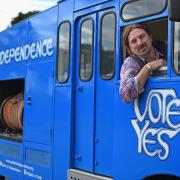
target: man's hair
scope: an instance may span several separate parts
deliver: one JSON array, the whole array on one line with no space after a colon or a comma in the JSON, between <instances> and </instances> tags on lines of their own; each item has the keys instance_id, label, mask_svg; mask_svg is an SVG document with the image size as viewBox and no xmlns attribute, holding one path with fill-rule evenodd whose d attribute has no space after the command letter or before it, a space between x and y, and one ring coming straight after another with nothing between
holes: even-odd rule
<instances>
[{"instance_id":1,"label":"man's hair","mask_svg":"<svg viewBox=\"0 0 180 180\"><path fill-rule=\"evenodd\" d=\"M123 31L123 48L125 48L125 49L129 55L133 57L137 57L130 49L129 44L128 37L131 31L132 31L137 28L145 30L150 37L151 35L151 34L147 28L141 24L133 24L135 25L130 25L125 27Z\"/></svg>"}]
</instances>

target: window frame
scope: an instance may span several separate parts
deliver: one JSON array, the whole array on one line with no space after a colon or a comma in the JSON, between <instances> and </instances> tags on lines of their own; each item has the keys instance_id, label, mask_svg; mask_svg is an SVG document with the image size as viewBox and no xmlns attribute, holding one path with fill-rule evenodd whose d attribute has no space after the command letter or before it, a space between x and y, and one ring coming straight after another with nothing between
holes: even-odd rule
<instances>
[{"instance_id":1,"label":"window frame","mask_svg":"<svg viewBox=\"0 0 180 180\"><path fill-rule=\"evenodd\" d=\"M172 36L172 45L173 43L172 48L172 56L171 60L172 64L172 68L176 75L179 76L180 76L180 71L178 72L175 67L175 59L174 55L175 47L175 22L172 22L172 33L173 31L171 38Z\"/></svg>"},{"instance_id":2,"label":"window frame","mask_svg":"<svg viewBox=\"0 0 180 180\"><path fill-rule=\"evenodd\" d=\"M138 24L146 25L145 26L147 29L147 24L151 23L150 24L151 27L154 23L157 23L157 21L161 21L160 24L162 21L166 21L165 24L167 21L167 36L166 34L167 39L160 39L160 42L165 40L167 41L166 54L164 56L164 54L163 52L159 51L165 58L166 56L167 65L164 67L167 67L167 70L163 70L166 71L166 74L159 75L155 74L154 75L150 75L148 79L157 79L162 78L160 79L165 78L163 79L168 78L170 77L169 70L172 65L169 66L168 61L169 61L168 52L168 44L169 44L168 42L171 41L173 43L173 38L169 39L169 34L168 36L169 31L168 22L169 20L167 16L162 16L164 17L152 19L147 21L141 21L136 23L132 23L131 25ZM123 45L121 42L120 54L122 54L121 59L122 64L120 65L120 69L121 69L124 62L128 56L130 56L131 55L125 56L123 49ZM126 26L129 26L129 24L124 24L126 25L120 26L121 38L122 40L123 38L123 31ZM151 33L153 32L151 28L150 30L148 26L148 30L149 29ZM156 42L156 40L154 40L154 38L153 38L153 42L157 43ZM171 57L173 56L172 52L171 53ZM120 74L118 79L120 80ZM157 49L155 45L155 47L158 51L158 47ZM152 36L153 37L153 34L151 34ZM172 47L171 49L173 48L173 44ZM174 50L170 50L172 51L173 51ZM172 57L171 60L172 62ZM157 41L159 41L158 39ZM159 70L158 72L160 72ZM154 46L154 43L153 44Z\"/></svg>"},{"instance_id":3,"label":"window frame","mask_svg":"<svg viewBox=\"0 0 180 180\"><path fill-rule=\"evenodd\" d=\"M99 72L101 79L105 80L109 80L113 79L115 75L115 71L116 57L116 38L117 34L116 30L117 26L117 17L115 12L114 11L110 11L105 13L101 16L100 25L100 42L99 49L100 51L99 52L100 54L99 59L100 57L99 62ZM102 46L102 23L105 16L109 14L113 14L115 19L115 23L114 36L114 60L113 69L113 73L111 77L106 79L107 78L103 78L103 75L101 71L101 62L102 52L101 54Z\"/></svg>"},{"instance_id":4,"label":"window frame","mask_svg":"<svg viewBox=\"0 0 180 180\"><path fill-rule=\"evenodd\" d=\"M156 15L161 14L167 7L167 0L165 0L166 2L164 8L160 11L146 15L132 18L126 19L123 18L123 10L126 5L131 4L138 1L143 1L141 0L131 0L133 1L128 1L123 4L120 11L120 16L123 22L129 22L135 20L137 20L145 18Z\"/></svg>"},{"instance_id":5,"label":"window frame","mask_svg":"<svg viewBox=\"0 0 180 180\"><path fill-rule=\"evenodd\" d=\"M59 25L58 29L58 33L56 34L58 34L57 43L57 61L56 76L57 80L60 84L64 84L67 83L68 79L69 81L70 71L70 60L71 58L70 56L71 52L70 54L71 49L70 51L71 47L70 49L71 45L71 22L68 20L64 20L66 21L62 21ZM59 60L59 49L60 41L59 43L60 38L59 37L60 29L63 24L64 24L67 23L69 24L69 42L68 46L69 50L68 56L69 55L68 71L68 75L65 81L60 81L58 77L59 72L58 74Z\"/></svg>"},{"instance_id":6,"label":"window frame","mask_svg":"<svg viewBox=\"0 0 180 180\"><path fill-rule=\"evenodd\" d=\"M80 37L79 44L79 60L78 58L79 62L79 74L78 72L79 76L79 79L83 82L87 82L91 80L93 75L94 65L93 67L94 59L94 19L92 17L88 17L88 18L83 19L80 24L80 35L79 39ZM91 20L92 24L92 50L91 57L92 63L91 70L91 74L89 78L85 80L81 78L81 70L80 72L81 68L81 46L82 48L81 44L81 40L82 34L81 32L83 23L87 21L88 21Z\"/></svg>"}]
</instances>

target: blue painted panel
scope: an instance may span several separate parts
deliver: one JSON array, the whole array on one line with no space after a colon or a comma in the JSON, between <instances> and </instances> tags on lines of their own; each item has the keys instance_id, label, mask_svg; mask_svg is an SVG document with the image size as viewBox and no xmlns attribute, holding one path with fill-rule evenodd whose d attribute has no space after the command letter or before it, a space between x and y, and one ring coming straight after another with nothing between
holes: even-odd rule
<instances>
[{"instance_id":1,"label":"blue painted panel","mask_svg":"<svg viewBox=\"0 0 180 180\"><path fill-rule=\"evenodd\" d=\"M50 162L49 153L46 152L41 150L37 150L30 148L26 148L25 155L25 159L27 162L39 164L43 166L49 166Z\"/></svg>"},{"instance_id":2,"label":"blue painted panel","mask_svg":"<svg viewBox=\"0 0 180 180\"><path fill-rule=\"evenodd\" d=\"M107 176L113 176L113 129L114 131L113 125L114 117L113 119L114 111L114 99L115 93L114 89L115 85L115 77L109 80L102 80L99 70L100 70L100 50L97 51L98 56L98 60L97 67L98 70L96 80L96 99L95 110L96 114L95 137L96 141L95 146L95 162L96 160L95 168L95 172L99 174L103 174ZM109 12L113 12L115 10L113 9L108 9L110 10L102 11L100 12L98 18L98 23L101 24L101 19L103 15ZM99 45L100 43L100 33L97 34L99 34L98 43ZM98 32L100 32L100 29L98 29Z\"/></svg>"},{"instance_id":3,"label":"blue painted panel","mask_svg":"<svg viewBox=\"0 0 180 180\"><path fill-rule=\"evenodd\" d=\"M1 139L0 144L1 149L0 159L0 174L14 180L22 180L23 178L23 145L20 143L13 142L4 140Z\"/></svg>"},{"instance_id":4,"label":"blue painted panel","mask_svg":"<svg viewBox=\"0 0 180 180\"><path fill-rule=\"evenodd\" d=\"M25 99L24 120L25 118L24 125L24 140L27 141L34 142L38 142L42 144L49 144L51 143L52 127L52 117L53 89L53 72L54 74L53 67L53 61L48 61L50 62L36 63L35 63L28 65L26 82L25 83Z\"/></svg>"},{"instance_id":5,"label":"blue painted panel","mask_svg":"<svg viewBox=\"0 0 180 180\"><path fill-rule=\"evenodd\" d=\"M75 0L75 11L89 7L95 5L105 2L110 1L112 0L90 0L86 1L82 0Z\"/></svg>"},{"instance_id":6,"label":"blue painted panel","mask_svg":"<svg viewBox=\"0 0 180 180\"><path fill-rule=\"evenodd\" d=\"M72 163L73 159L72 154L73 156L73 143L74 137L73 130L73 120L72 116L73 112L72 101L72 86L57 86L55 90L55 112L54 133L54 138L53 163L53 167L56 167L53 172L53 176L54 180L58 179L65 180L67 176L67 169L72 168Z\"/></svg>"},{"instance_id":7,"label":"blue painted panel","mask_svg":"<svg viewBox=\"0 0 180 180\"><path fill-rule=\"evenodd\" d=\"M0 78L1 80L8 79L12 79L21 78L25 77L26 71L26 60L22 60L22 59L20 56L20 47L21 47L27 43L27 39L28 25L27 21L22 21L24 22L19 23L11 28L7 29L7 30L0 33L0 71L4 73L2 73L0 74Z\"/></svg>"},{"instance_id":8,"label":"blue painted panel","mask_svg":"<svg viewBox=\"0 0 180 180\"><path fill-rule=\"evenodd\" d=\"M57 5L59 5L58 8L58 24L59 24L63 21L67 21L65 20L72 21L73 19L73 9L74 5L73 7L74 0L66 0L61 2Z\"/></svg>"},{"instance_id":9,"label":"blue painted panel","mask_svg":"<svg viewBox=\"0 0 180 180\"><path fill-rule=\"evenodd\" d=\"M73 108L73 102L72 87L73 89L72 81L74 78L74 76L72 76L74 67L74 59L75 55L73 54L74 49L74 45L73 41L75 37L74 38L73 19L73 9L74 5L73 0L69 0L67 1L63 1L58 4L58 27L64 21L69 21L71 25L71 34L70 57L70 73L69 78L67 83L63 84L61 84L57 81L56 80L55 97L55 113L54 130L54 134L53 163L53 167L57 167L53 169L53 178L54 180L59 179L63 180L67 179L67 169L72 168L73 166L73 153L74 129L73 124L74 120L73 115L74 115Z\"/></svg>"},{"instance_id":10,"label":"blue painted panel","mask_svg":"<svg viewBox=\"0 0 180 180\"><path fill-rule=\"evenodd\" d=\"M114 155L115 165L114 163L115 171L115 179L139 180L146 176L159 173L166 174L172 174L180 176L179 165L180 160L180 156L179 152L180 148L179 144L180 138L180 125L179 114L180 110L179 105L174 102L179 102L180 94L180 88L176 86L179 82L174 82L167 78L168 79L162 79L156 82L150 80L146 87L145 91L140 99L139 105L137 106L139 110L135 111L134 107L134 103L124 104L119 98L119 94L118 92L119 86L116 87L116 101L115 126L114 136L115 140L115 150ZM140 110L141 117L144 114L141 121L137 112ZM176 110L176 115L173 114L174 112L170 114L167 112L171 112ZM138 150L138 143L139 145L139 153ZM156 92L151 90L156 90ZM140 130L138 134L138 129ZM168 107L170 108L168 111ZM148 99L149 94L149 101Z\"/></svg>"},{"instance_id":11,"label":"blue painted panel","mask_svg":"<svg viewBox=\"0 0 180 180\"><path fill-rule=\"evenodd\" d=\"M58 8L58 30L60 25L60 24L65 21L66 21L70 22L71 28L71 35L70 52L70 69L75 69L74 68L74 62L75 64L74 59L75 55L74 54L74 43L73 43L75 38L74 34L74 30L73 26L74 28L73 15L73 6L74 8L73 0L69 0L67 1L63 1L58 4L59 5ZM69 73L69 78L67 83L70 84L72 83L74 76L71 74L73 74L73 70L71 70ZM60 83L58 82L57 82L58 84Z\"/></svg>"},{"instance_id":12,"label":"blue painted panel","mask_svg":"<svg viewBox=\"0 0 180 180\"><path fill-rule=\"evenodd\" d=\"M57 8L58 10L57 6L54 7L49 9L44 12L39 14L36 17L36 15L29 19L29 22L28 43L31 47L31 51L33 51L33 52L30 57L29 56L28 62L33 63L35 62L48 61L56 59L56 51L57 27L57 12L58 14ZM39 43L39 45L38 46L34 43ZM41 54L39 55L36 54ZM39 50L40 48L40 52Z\"/></svg>"},{"instance_id":13,"label":"blue painted panel","mask_svg":"<svg viewBox=\"0 0 180 180\"><path fill-rule=\"evenodd\" d=\"M40 144L34 143L26 143L25 141L24 146L24 155L25 153L24 162L24 179L27 180L36 179L51 180L52 178L52 148L53 147ZM41 163L40 161L36 161L38 160L44 156L45 157L44 161L42 158L41 160ZM29 150L34 152L30 154L29 154ZM45 162L47 162L46 164L42 163L43 162L47 161ZM40 158L39 156L40 154Z\"/></svg>"},{"instance_id":14,"label":"blue painted panel","mask_svg":"<svg viewBox=\"0 0 180 180\"><path fill-rule=\"evenodd\" d=\"M96 131L95 136L96 140L95 149L95 161L97 162L95 168L95 172L99 174L103 174L105 175L112 176L113 170L112 165L113 167L113 129L114 131L113 125L113 121L114 121L113 117L114 109L113 110L114 104L114 80L106 81L106 82L100 79L97 80L96 91Z\"/></svg>"},{"instance_id":15,"label":"blue painted panel","mask_svg":"<svg viewBox=\"0 0 180 180\"><path fill-rule=\"evenodd\" d=\"M5 156L17 159L20 159L20 149L21 151L20 147L13 144L10 144L6 142L0 142L0 148L1 146L0 150L0 154L1 156Z\"/></svg>"},{"instance_id":16,"label":"blue painted panel","mask_svg":"<svg viewBox=\"0 0 180 180\"><path fill-rule=\"evenodd\" d=\"M88 171L92 171L93 169L94 159L93 161L94 153L94 103L94 90L93 81L90 83L79 83L79 85L83 87L83 92L78 92L76 93L75 114L75 142L74 163L74 167L77 168L83 169Z\"/></svg>"},{"instance_id":17,"label":"blue painted panel","mask_svg":"<svg viewBox=\"0 0 180 180\"><path fill-rule=\"evenodd\" d=\"M93 171L94 163L94 129L95 125L94 120L94 114L95 92L95 50L93 53L93 72L92 77L89 81L85 82L81 81L79 75L80 70L79 69L79 64L80 64L79 60L80 54L79 56L80 36L80 28L81 22L86 18L82 18L78 23L76 27L77 29L77 36L76 47L77 47L76 51L78 52L76 56L76 84L75 105L75 136L74 163L74 167L77 168L83 169L89 171ZM94 32L96 28L96 15L94 14L90 16L85 17L93 19L94 23ZM94 49L96 49L96 45L95 47L96 41L96 33L94 33Z\"/></svg>"}]
</instances>

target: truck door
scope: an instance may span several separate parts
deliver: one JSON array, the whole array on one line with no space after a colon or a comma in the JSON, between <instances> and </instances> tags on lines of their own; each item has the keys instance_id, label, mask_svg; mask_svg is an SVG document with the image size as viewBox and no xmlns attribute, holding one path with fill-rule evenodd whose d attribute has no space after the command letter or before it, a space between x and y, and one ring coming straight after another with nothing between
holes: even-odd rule
<instances>
[{"instance_id":1,"label":"truck door","mask_svg":"<svg viewBox=\"0 0 180 180\"><path fill-rule=\"evenodd\" d=\"M76 33L77 37L76 44L76 77L75 92L76 90L75 97L75 136L74 163L74 167L82 169L89 171L93 171L93 159L94 125L94 112L95 90L95 51L94 51L96 43L95 38L96 40L96 35L94 32L96 28L96 13L79 19L76 25L76 29L77 29Z\"/></svg>"},{"instance_id":2,"label":"truck door","mask_svg":"<svg viewBox=\"0 0 180 180\"><path fill-rule=\"evenodd\" d=\"M33 63L28 65L27 76L25 94L26 92L25 114L26 121L24 125L25 127L24 136L24 140L27 141L45 144L51 144L51 135L52 121L51 123L52 115L52 95L53 75L52 77L53 67L52 62L45 62L41 63Z\"/></svg>"},{"instance_id":3,"label":"truck door","mask_svg":"<svg viewBox=\"0 0 180 180\"><path fill-rule=\"evenodd\" d=\"M114 9L109 9L102 11L98 12L98 42L97 59L97 68L96 79L95 114L95 144L94 165L95 165L94 169L97 174L105 174L112 177L113 171L113 127L114 99L115 93L114 95L115 89L115 61L116 55L115 57L116 48L115 44L116 38L116 15Z\"/></svg>"},{"instance_id":4,"label":"truck door","mask_svg":"<svg viewBox=\"0 0 180 180\"><path fill-rule=\"evenodd\" d=\"M75 168L83 169L89 171L93 171L99 174L104 174L112 176L113 156L113 111L115 80L115 54L116 24L115 26L116 16L113 8L108 10L100 11L95 14L79 19L77 25L76 56L76 63L75 106L75 140L74 163Z\"/></svg>"}]
</instances>

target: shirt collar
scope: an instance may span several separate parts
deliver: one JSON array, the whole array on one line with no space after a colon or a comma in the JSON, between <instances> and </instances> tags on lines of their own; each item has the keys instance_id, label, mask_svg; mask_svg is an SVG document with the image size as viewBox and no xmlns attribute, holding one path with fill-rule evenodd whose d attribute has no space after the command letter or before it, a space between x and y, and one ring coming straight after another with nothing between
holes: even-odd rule
<instances>
[{"instance_id":1,"label":"shirt collar","mask_svg":"<svg viewBox=\"0 0 180 180\"><path fill-rule=\"evenodd\" d=\"M157 59L163 58L165 56L155 48L155 49L158 54L158 58ZM144 58L140 56L137 56L146 63L148 63L147 59Z\"/></svg>"}]
</instances>

